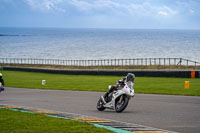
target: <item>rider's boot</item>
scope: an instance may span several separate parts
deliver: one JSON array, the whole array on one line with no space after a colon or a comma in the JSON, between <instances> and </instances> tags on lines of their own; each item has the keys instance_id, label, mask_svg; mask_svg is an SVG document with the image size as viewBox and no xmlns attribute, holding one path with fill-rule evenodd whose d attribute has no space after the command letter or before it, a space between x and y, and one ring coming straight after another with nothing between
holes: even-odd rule
<instances>
[{"instance_id":1,"label":"rider's boot","mask_svg":"<svg viewBox=\"0 0 200 133\"><path fill-rule=\"evenodd\" d=\"M109 92L106 92L103 97L102 95L101 98L105 105L108 101L108 98Z\"/></svg>"},{"instance_id":2,"label":"rider's boot","mask_svg":"<svg viewBox=\"0 0 200 133\"><path fill-rule=\"evenodd\" d=\"M103 97L102 95L101 98L104 103L105 104L109 102L110 100L109 95L112 91L113 93L114 87L115 86L110 86L109 90L107 90L109 91L105 93Z\"/></svg>"},{"instance_id":3,"label":"rider's boot","mask_svg":"<svg viewBox=\"0 0 200 133\"><path fill-rule=\"evenodd\" d=\"M105 100L104 96L101 96L101 99L105 105L107 102Z\"/></svg>"}]
</instances>

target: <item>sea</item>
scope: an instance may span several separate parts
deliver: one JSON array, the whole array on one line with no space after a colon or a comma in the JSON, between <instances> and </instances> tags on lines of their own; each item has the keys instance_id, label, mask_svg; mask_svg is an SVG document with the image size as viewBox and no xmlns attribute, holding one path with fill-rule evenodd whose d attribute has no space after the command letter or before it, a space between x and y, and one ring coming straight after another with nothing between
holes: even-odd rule
<instances>
[{"instance_id":1,"label":"sea","mask_svg":"<svg viewBox=\"0 0 200 133\"><path fill-rule=\"evenodd\" d=\"M76 60L106 59L121 59L144 58L183 58L192 60L200 62L200 30L186 30L164 29L102 29L84 28L86 29L78 28L22 28L4 27L0 27L0 58L20 58L53 59Z\"/></svg>"}]
</instances>

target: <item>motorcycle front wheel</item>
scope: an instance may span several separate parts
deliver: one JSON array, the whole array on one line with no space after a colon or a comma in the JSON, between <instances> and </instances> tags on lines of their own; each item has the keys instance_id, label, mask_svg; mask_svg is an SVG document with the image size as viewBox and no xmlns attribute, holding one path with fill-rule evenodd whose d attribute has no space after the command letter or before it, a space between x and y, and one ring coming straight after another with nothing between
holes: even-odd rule
<instances>
[{"instance_id":1,"label":"motorcycle front wheel","mask_svg":"<svg viewBox=\"0 0 200 133\"><path fill-rule=\"evenodd\" d=\"M105 110L105 107L103 105L103 100L102 102L101 97L97 103L97 108L100 112L101 111Z\"/></svg>"},{"instance_id":2,"label":"motorcycle front wheel","mask_svg":"<svg viewBox=\"0 0 200 133\"><path fill-rule=\"evenodd\" d=\"M120 113L121 112L127 107L129 101L129 97L126 96L126 95L123 95L119 96L116 100L115 104L115 108L116 112Z\"/></svg>"}]
</instances>

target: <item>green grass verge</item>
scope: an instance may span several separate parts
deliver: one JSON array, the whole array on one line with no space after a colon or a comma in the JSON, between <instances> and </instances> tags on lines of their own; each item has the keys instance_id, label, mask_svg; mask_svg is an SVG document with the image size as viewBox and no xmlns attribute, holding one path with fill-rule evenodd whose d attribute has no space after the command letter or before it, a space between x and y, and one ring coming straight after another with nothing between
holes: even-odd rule
<instances>
[{"instance_id":1,"label":"green grass verge","mask_svg":"<svg viewBox=\"0 0 200 133\"><path fill-rule=\"evenodd\" d=\"M121 76L99 76L77 75L68 75L56 74L36 73L28 72L8 71L3 71L4 79L7 87L8 86L12 87L31 88L51 89L66 90L71 90L92 91L107 91L108 84L109 85L110 85L114 84L116 80L120 80ZM189 95L200 96L200 79L182 78L170 78L142 77L136 77L135 82L135 92L138 93L164 94L179 95ZM184 82L186 81L190 81L190 89L185 90L184 87ZM46 85L43 86L41 83L42 80L46 80Z\"/></svg>"},{"instance_id":2,"label":"green grass verge","mask_svg":"<svg viewBox=\"0 0 200 133\"><path fill-rule=\"evenodd\" d=\"M110 133L112 132L102 128L98 128L90 124L84 122L80 122L72 120L68 120L59 118L54 118L50 117L40 114L23 113L19 111L14 111L6 109L0 109L0 132L3 133L89 133L87 132L94 133L98 133L96 132L103 133Z\"/></svg>"}]
</instances>

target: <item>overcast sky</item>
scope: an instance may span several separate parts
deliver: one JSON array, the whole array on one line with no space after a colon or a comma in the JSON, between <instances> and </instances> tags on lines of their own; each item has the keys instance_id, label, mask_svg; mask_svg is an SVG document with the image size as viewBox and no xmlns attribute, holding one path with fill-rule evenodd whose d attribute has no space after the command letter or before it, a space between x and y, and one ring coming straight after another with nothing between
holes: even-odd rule
<instances>
[{"instance_id":1,"label":"overcast sky","mask_svg":"<svg viewBox=\"0 0 200 133\"><path fill-rule=\"evenodd\" d=\"M55 27L78 28L135 28L166 29L200 29L200 0L0 0L0 27Z\"/></svg>"}]
</instances>

